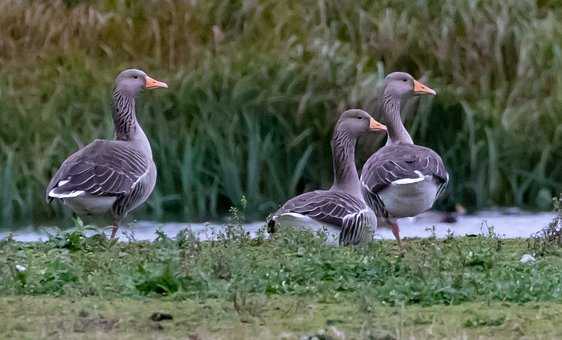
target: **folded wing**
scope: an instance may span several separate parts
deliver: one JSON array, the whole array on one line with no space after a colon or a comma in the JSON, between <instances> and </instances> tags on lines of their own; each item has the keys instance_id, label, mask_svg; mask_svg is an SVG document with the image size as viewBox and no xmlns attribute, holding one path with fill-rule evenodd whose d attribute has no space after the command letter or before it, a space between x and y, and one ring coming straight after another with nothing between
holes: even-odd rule
<instances>
[{"instance_id":1,"label":"folded wing","mask_svg":"<svg viewBox=\"0 0 562 340\"><path fill-rule=\"evenodd\" d=\"M308 192L293 198L286 202L279 210L276 215L290 212L304 215L321 222L341 227L346 216L350 214L356 213L366 208L366 206L363 202L344 192L338 191L328 191L318 190L316 191Z\"/></svg>"},{"instance_id":2,"label":"folded wing","mask_svg":"<svg viewBox=\"0 0 562 340\"><path fill-rule=\"evenodd\" d=\"M78 151L65 160L52 179L47 188L46 193L48 201L57 198L74 197L85 194L100 196L119 196L130 192L142 177L147 174L149 166L149 160L138 151L119 141L96 140Z\"/></svg>"},{"instance_id":3,"label":"folded wing","mask_svg":"<svg viewBox=\"0 0 562 340\"><path fill-rule=\"evenodd\" d=\"M449 176L440 156L432 150L428 148L412 144L396 144L394 145L388 145L382 148L368 159L362 170L361 177L361 182L364 188L370 193L375 194L385 188L392 183L402 184L412 182L423 179L426 176L432 176L439 182L439 188L437 196L442 192L448 182Z\"/></svg>"}]
</instances>

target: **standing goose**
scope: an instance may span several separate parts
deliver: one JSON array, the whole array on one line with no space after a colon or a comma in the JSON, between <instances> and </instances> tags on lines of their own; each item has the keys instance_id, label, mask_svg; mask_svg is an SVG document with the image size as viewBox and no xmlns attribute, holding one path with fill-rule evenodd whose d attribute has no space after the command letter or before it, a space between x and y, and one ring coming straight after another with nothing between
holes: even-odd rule
<instances>
[{"instance_id":1,"label":"standing goose","mask_svg":"<svg viewBox=\"0 0 562 340\"><path fill-rule=\"evenodd\" d=\"M120 73L116 78L113 93L113 114L115 133L114 140L96 140L77 151L64 161L51 180L46 190L47 201L50 202L54 199L60 199L77 214L99 215L111 212L113 219L111 239L115 238L120 222L134 209L144 203L154 189L156 178L156 167L153 160L150 144L136 117L135 110L135 97L142 89L167 88L167 84L153 79L140 70L129 69Z\"/></svg>"},{"instance_id":2,"label":"standing goose","mask_svg":"<svg viewBox=\"0 0 562 340\"><path fill-rule=\"evenodd\" d=\"M276 230L277 225L300 227L307 229L318 229L326 226L331 232L339 233L339 245L357 244L371 239L377 225L376 216L362 198L360 184L355 162L355 148L357 140L361 135L371 131L386 131L386 127L375 120L365 111L353 109L342 113L336 125L331 143L333 159L334 182L330 190L318 190L302 194L287 201L273 216L268 223L269 230Z\"/></svg>"},{"instance_id":3,"label":"standing goose","mask_svg":"<svg viewBox=\"0 0 562 340\"><path fill-rule=\"evenodd\" d=\"M391 226L394 235L401 248L399 228L396 218L415 216L431 208L434 202L446 186L449 176L441 158L437 153L426 147L415 145L410 135L404 126L400 116L401 104L406 102L410 97L417 95L436 95L435 91L414 79L411 75L401 72L396 72L388 75L384 81L382 113L388 128L388 137L386 145L371 156L364 165L361 175L362 192L366 202L372 208L376 215Z\"/></svg>"}]
</instances>

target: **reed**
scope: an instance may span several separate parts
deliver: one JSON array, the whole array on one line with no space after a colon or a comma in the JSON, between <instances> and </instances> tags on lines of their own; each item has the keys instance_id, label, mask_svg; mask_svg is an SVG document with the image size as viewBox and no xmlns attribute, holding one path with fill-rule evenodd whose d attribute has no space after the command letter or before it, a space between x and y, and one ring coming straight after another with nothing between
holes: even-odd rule
<instances>
[{"instance_id":1,"label":"reed","mask_svg":"<svg viewBox=\"0 0 562 340\"><path fill-rule=\"evenodd\" d=\"M331 183L329 137L338 112L350 107L367 107L376 116L377 87L386 73L400 69L422 77L440 93L433 101L422 100L407 121L417 143L430 146L443 155L453 179L440 206L445 208L457 202L472 208L505 205L549 209L551 197L562 189L562 78L561 70L562 11L554 1L531 1L481 2L454 0L440 1L251 1L143 1L112 0L31 2L8 0L0 4L0 198L2 224L39 221L54 215L42 199L44 188L56 166L74 149L96 137L111 137L110 88L114 77L123 67L138 66L171 84L169 91L146 92L141 100L139 117L151 139L159 171L158 186L144 213L151 218L207 219L219 217L243 195L247 198L247 217L262 217L291 195ZM362 142L359 159L363 160L382 143L376 138Z\"/></svg>"}]
</instances>

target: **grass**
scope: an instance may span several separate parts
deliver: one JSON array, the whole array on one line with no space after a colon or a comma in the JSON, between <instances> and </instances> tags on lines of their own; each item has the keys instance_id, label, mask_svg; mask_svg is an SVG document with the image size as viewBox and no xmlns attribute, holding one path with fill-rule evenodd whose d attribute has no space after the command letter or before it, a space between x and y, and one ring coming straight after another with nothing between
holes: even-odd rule
<instances>
[{"instance_id":1,"label":"grass","mask_svg":"<svg viewBox=\"0 0 562 340\"><path fill-rule=\"evenodd\" d=\"M345 300L337 304L321 302L306 297L274 298L260 300L260 314L255 316L240 314L231 303L218 300L198 301L194 300L174 301L151 299L140 300L126 298L107 301L90 298L79 299L25 296L0 298L0 312L8 316L0 326L0 334L8 338L29 339L44 338L61 339L172 339L176 338L197 339L309 339L315 336L319 339L416 339L493 337L503 339L524 337L535 338L557 338L562 336L562 329L557 321L562 314L562 305L554 303L530 303L526 304L494 303L469 303L461 305L424 307L418 306L390 306L380 305L367 314L356 304ZM156 313L166 313L172 316L172 320L154 322L150 317Z\"/></svg>"},{"instance_id":2,"label":"grass","mask_svg":"<svg viewBox=\"0 0 562 340\"><path fill-rule=\"evenodd\" d=\"M198 242L186 229L171 239L160 233L154 243L141 242L115 243L90 227L79 225L74 229L54 234L45 243L21 243L10 239L0 240L0 312L6 316L0 326L0 335L13 338L171 338L181 336L195 338L280 338L297 339L303 336L391 339L412 336L416 338L496 336L560 337L562 330L556 321L562 312L562 293L561 286L562 252L558 243L547 237L532 240L502 240L492 233L473 237L407 240L405 253L401 256L394 241L378 241L363 247L344 248L327 245L323 235L288 229L271 238L264 235L250 240L234 221L227 233L219 235L216 242ZM534 254L536 261L528 263L520 263L522 254ZM171 314L172 320L150 321L159 317L154 313Z\"/></svg>"},{"instance_id":3,"label":"grass","mask_svg":"<svg viewBox=\"0 0 562 340\"><path fill-rule=\"evenodd\" d=\"M519 1L497 2L450 0L440 3L429 1L254 1L156 1L134 2L119 0L24 2L13 0L0 3L0 127L0 219L5 226L17 221L28 223L69 215L57 206L54 211L41 201L44 187L58 164L73 150L96 137L111 137L110 90L113 78L123 67L138 66L170 84L170 90L144 94L138 115L150 136L159 170L159 181L143 216L154 218L201 219L220 217L245 194L252 218L263 217L293 194L331 183L329 144L330 133L338 112L350 107L365 107L376 115L377 88L386 72L403 69L425 80L440 93L433 101L414 102L405 113L415 140L442 153L453 179L439 207L446 208L459 203L474 209L505 204L545 210L562 186L561 151L562 84L561 68L562 10L556 1ZM362 141L359 163L378 147L380 139Z\"/></svg>"},{"instance_id":4,"label":"grass","mask_svg":"<svg viewBox=\"0 0 562 340\"><path fill-rule=\"evenodd\" d=\"M46 243L19 243L9 239L2 241L0 294L48 295L81 297L96 296L104 298L158 296L171 296L177 299L202 299L217 298L228 299L237 294L253 294L311 296L326 301L337 301L343 296L382 302L390 305L411 304L429 305L444 304L455 304L472 301L507 301L517 303L533 301L559 301L561 296L559 272L562 266L558 253L543 252L543 257L534 266L518 263L522 253L534 251L526 248L526 241L504 241L493 236L440 240L422 240L409 242L406 255L401 257L392 242L378 242L362 248L338 248L325 245L322 237L298 231L290 231L270 241L262 237L252 240L234 226L216 242L198 242L187 231L183 231L173 240L160 233L156 242L113 243L101 235L86 237L84 226L76 229L53 235Z\"/></svg>"},{"instance_id":5,"label":"grass","mask_svg":"<svg viewBox=\"0 0 562 340\"><path fill-rule=\"evenodd\" d=\"M322 237L298 231L289 231L271 240L259 238L252 241L235 229L224 235L219 235L220 240L215 242L200 242L193 239L187 231L183 231L173 240L161 233L154 243L137 242L115 243L100 235L85 238L83 226L53 236L45 243L20 243L8 239L2 241L2 280L0 284L0 294L36 294L113 297L172 296L179 298L228 298L237 292L277 295L311 295L327 300L337 299L339 293L349 293L359 298L363 293L390 304L452 304L474 300L523 302L555 300L559 298L559 254L543 252L543 258L532 266L520 264L519 259L524 252L533 252L525 247L526 241L504 241L491 236L442 240L427 239L408 242L406 256L399 256L392 242L378 242L362 248L337 248L324 244Z\"/></svg>"}]
</instances>

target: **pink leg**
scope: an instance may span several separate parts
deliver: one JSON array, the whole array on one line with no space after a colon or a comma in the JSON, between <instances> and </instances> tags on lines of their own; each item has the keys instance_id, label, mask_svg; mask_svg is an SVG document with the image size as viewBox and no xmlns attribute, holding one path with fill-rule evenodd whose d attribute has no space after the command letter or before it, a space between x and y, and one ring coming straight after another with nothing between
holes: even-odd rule
<instances>
[{"instance_id":1,"label":"pink leg","mask_svg":"<svg viewBox=\"0 0 562 340\"><path fill-rule=\"evenodd\" d=\"M114 225L113 227L112 225L112 231L110 240L111 238L112 240L115 239L116 234L118 230L118 227Z\"/></svg>"},{"instance_id":2,"label":"pink leg","mask_svg":"<svg viewBox=\"0 0 562 340\"><path fill-rule=\"evenodd\" d=\"M392 232L397 241L400 250L402 250L402 248L400 236L400 231L399 226L395 221L391 221L389 220L388 222L391 227Z\"/></svg>"},{"instance_id":3,"label":"pink leg","mask_svg":"<svg viewBox=\"0 0 562 340\"><path fill-rule=\"evenodd\" d=\"M118 228L118 223L115 219L113 222L112 229L111 238L110 238L111 240L115 239L116 235L117 232L119 227Z\"/></svg>"}]
</instances>

